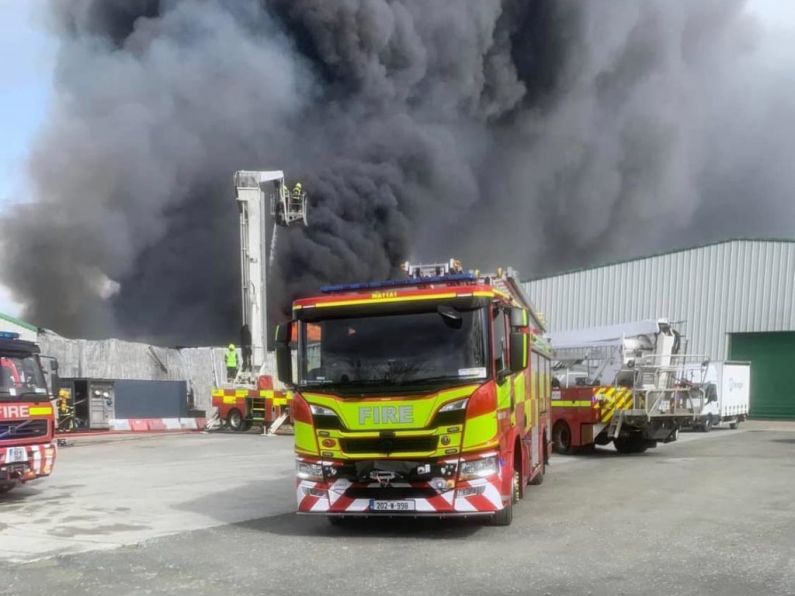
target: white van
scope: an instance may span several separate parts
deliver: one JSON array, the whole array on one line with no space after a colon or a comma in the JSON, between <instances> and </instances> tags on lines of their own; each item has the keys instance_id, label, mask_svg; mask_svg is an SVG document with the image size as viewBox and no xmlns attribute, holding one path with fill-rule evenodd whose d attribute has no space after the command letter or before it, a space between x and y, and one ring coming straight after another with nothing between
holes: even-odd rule
<instances>
[{"instance_id":1,"label":"white van","mask_svg":"<svg viewBox=\"0 0 795 596\"><path fill-rule=\"evenodd\" d=\"M732 429L737 428L740 422L746 419L749 411L750 391L750 362L709 362L706 367L688 366L685 371L685 378L693 383L704 384L706 398L702 409L692 426L708 433L712 427L727 422Z\"/></svg>"}]
</instances>

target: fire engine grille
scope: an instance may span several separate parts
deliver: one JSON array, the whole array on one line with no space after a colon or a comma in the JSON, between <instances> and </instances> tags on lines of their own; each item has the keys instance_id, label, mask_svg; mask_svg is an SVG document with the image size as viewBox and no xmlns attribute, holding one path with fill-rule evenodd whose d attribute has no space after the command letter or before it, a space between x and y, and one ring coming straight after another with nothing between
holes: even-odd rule
<instances>
[{"instance_id":1,"label":"fire engine grille","mask_svg":"<svg viewBox=\"0 0 795 596\"><path fill-rule=\"evenodd\" d=\"M343 451L350 454L369 453L388 453L428 452L436 450L438 442L438 437L432 436L430 437L385 437L361 439L342 439L340 442Z\"/></svg>"},{"instance_id":2,"label":"fire engine grille","mask_svg":"<svg viewBox=\"0 0 795 596\"><path fill-rule=\"evenodd\" d=\"M33 438L47 435L49 420L35 420L11 422L0 422L0 441L12 439L22 439Z\"/></svg>"},{"instance_id":3,"label":"fire engine grille","mask_svg":"<svg viewBox=\"0 0 795 596\"><path fill-rule=\"evenodd\" d=\"M352 487L347 489L345 495L350 498L400 499L415 498L428 498L436 496L439 494L436 490L430 487L421 488L407 487L377 487Z\"/></svg>"}]
</instances>

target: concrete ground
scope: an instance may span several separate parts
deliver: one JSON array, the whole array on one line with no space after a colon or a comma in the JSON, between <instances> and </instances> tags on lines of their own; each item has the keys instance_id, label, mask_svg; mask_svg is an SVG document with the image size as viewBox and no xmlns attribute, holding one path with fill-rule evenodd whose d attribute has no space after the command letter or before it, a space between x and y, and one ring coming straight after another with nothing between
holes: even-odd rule
<instances>
[{"instance_id":1,"label":"concrete ground","mask_svg":"<svg viewBox=\"0 0 795 596\"><path fill-rule=\"evenodd\" d=\"M513 525L502 529L467 520L366 520L336 529L321 518L295 516L291 438L219 434L146 437L62 448L54 477L0 498L0 594L84 593L93 594L191 593L346 594L426 592L437 594L795 594L795 424L746 423L737 431L715 429L712 433L683 433L679 441L639 455L621 456L607 449L588 456L554 458L543 486L531 488L516 509Z\"/></svg>"}]
</instances>

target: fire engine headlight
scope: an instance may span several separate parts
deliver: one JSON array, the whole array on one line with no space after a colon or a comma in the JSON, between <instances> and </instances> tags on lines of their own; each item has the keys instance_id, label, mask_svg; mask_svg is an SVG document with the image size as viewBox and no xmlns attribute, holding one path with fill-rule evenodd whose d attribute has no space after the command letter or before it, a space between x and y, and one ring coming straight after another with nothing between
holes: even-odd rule
<instances>
[{"instance_id":1,"label":"fire engine headlight","mask_svg":"<svg viewBox=\"0 0 795 596\"><path fill-rule=\"evenodd\" d=\"M456 411L462 410L466 408L469 398L465 398L445 404L439 411L439 413L447 412Z\"/></svg>"},{"instance_id":2,"label":"fire engine headlight","mask_svg":"<svg viewBox=\"0 0 795 596\"><path fill-rule=\"evenodd\" d=\"M460 477L487 477L498 473L499 469L498 461L496 456L491 456L475 460L465 461L461 462Z\"/></svg>"},{"instance_id":3,"label":"fire engine headlight","mask_svg":"<svg viewBox=\"0 0 795 596\"><path fill-rule=\"evenodd\" d=\"M105 391L106 392L103 392L102 396L106 398L108 398L110 396L109 392Z\"/></svg>"},{"instance_id":4,"label":"fire engine headlight","mask_svg":"<svg viewBox=\"0 0 795 596\"><path fill-rule=\"evenodd\" d=\"M320 464L302 461L296 461L296 466L297 476L302 479L318 479L322 480L323 476L323 470Z\"/></svg>"},{"instance_id":5,"label":"fire engine headlight","mask_svg":"<svg viewBox=\"0 0 795 596\"><path fill-rule=\"evenodd\" d=\"M310 405L311 413L317 416L330 416L337 417L337 414L332 410L328 408L322 406L316 405Z\"/></svg>"}]
</instances>

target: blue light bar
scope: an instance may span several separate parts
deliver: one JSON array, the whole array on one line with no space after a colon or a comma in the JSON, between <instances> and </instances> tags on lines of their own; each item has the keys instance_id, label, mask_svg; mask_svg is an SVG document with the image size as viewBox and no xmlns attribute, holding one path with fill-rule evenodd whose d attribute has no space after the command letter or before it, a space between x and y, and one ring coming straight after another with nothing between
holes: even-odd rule
<instances>
[{"instance_id":1,"label":"blue light bar","mask_svg":"<svg viewBox=\"0 0 795 596\"><path fill-rule=\"evenodd\" d=\"M472 282L477 281L477 277L473 274L469 273L458 273L449 275L389 280L369 282L329 285L320 288L322 293L330 293L359 291L412 286L456 282Z\"/></svg>"},{"instance_id":2,"label":"blue light bar","mask_svg":"<svg viewBox=\"0 0 795 596\"><path fill-rule=\"evenodd\" d=\"M4 339L15 340L20 338L20 334L14 332L0 331L0 339Z\"/></svg>"}]
</instances>

